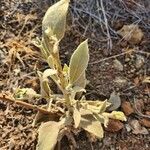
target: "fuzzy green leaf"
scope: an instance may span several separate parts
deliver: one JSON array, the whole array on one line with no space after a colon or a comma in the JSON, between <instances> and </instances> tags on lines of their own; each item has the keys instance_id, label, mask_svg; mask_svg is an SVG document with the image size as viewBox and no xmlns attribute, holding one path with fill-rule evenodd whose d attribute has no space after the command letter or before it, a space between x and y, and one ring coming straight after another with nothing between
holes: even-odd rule
<instances>
[{"instance_id":1,"label":"fuzzy green leaf","mask_svg":"<svg viewBox=\"0 0 150 150\"><path fill-rule=\"evenodd\" d=\"M84 89L86 87L87 81L85 73L85 70L82 74L74 84L76 86L82 87ZM80 99L82 95L82 92L78 92L77 94L76 92L76 99Z\"/></svg>"},{"instance_id":2,"label":"fuzzy green leaf","mask_svg":"<svg viewBox=\"0 0 150 150\"><path fill-rule=\"evenodd\" d=\"M69 66L69 81L72 86L80 77L84 72L87 67L89 59L89 52L87 40L86 40L80 44L74 52L71 58Z\"/></svg>"},{"instance_id":3,"label":"fuzzy green leaf","mask_svg":"<svg viewBox=\"0 0 150 150\"><path fill-rule=\"evenodd\" d=\"M38 141L37 150L54 150L55 146L57 142L57 137L58 139L59 132L61 128L61 126L60 122L48 121L50 122L44 123L42 124L39 129L39 136Z\"/></svg>"},{"instance_id":4,"label":"fuzzy green leaf","mask_svg":"<svg viewBox=\"0 0 150 150\"><path fill-rule=\"evenodd\" d=\"M43 19L42 26L44 32L47 28L50 28L52 33L50 34L53 36L55 35L58 40L61 40L63 38L65 31L66 21L66 17L69 5L69 0L60 0L60 1L50 7L47 11Z\"/></svg>"}]
</instances>

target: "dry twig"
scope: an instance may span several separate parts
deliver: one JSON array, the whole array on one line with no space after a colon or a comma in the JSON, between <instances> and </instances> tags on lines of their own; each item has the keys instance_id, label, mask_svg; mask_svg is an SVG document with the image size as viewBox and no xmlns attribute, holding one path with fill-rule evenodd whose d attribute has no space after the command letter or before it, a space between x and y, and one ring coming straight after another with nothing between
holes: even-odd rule
<instances>
[{"instance_id":1,"label":"dry twig","mask_svg":"<svg viewBox=\"0 0 150 150\"><path fill-rule=\"evenodd\" d=\"M48 111L47 110L37 106L38 105L34 105L21 101L17 100L7 97L5 96L7 95L4 95L0 94L0 100L5 101L11 103L17 104L22 106L26 108L35 110L45 114L54 114L52 112Z\"/></svg>"}]
</instances>

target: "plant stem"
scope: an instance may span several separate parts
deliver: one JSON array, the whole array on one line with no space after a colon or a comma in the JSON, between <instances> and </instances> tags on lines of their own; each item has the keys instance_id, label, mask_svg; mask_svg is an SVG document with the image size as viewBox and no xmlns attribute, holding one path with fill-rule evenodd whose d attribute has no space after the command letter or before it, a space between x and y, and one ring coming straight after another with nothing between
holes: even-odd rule
<instances>
[{"instance_id":1,"label":"plant stem","mask_svg":"<svg viewBox=\"0 0 150 150\"><path fill-rule=\"evenodd\" d=\"M68 108L69 110L71 106L71 104L68 92L66 90L65 83L65 79L63 74L63 70L61 65L60 56L59 58L59 53L57 52L58 53L54 53L53 56L55 60L56 68L58 72L58 76L60 80L61 85L63 94Z\"/></svg>"},{"instance_id":2,"label":"plant stem","mask_svg":"<svg viewBox=\"0 0 150 150\"><path fill-rule=\"evenodd\" d=\"M25 102L13 99L10 98L5 96L6 95L0 95L0 100L7 101L7 102L17 104L25 107L26 108L36 110L42 113L47 114L54 114L52 112L48 111L47 110L37 106L38 105L33 105Z\"/></svg>"}]
</instances>

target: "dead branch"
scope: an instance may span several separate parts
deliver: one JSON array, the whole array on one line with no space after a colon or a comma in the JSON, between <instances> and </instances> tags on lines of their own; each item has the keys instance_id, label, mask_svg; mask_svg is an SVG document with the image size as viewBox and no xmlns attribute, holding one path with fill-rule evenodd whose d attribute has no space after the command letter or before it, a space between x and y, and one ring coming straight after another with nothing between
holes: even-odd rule
<instances>
[{"instance_id":1,"label":"dead branch","mask_svg":"<svg viewBox=\"0 0 150 150\"><path fill-rule=\"evenodd\" d=\"M53 114L53 112L49 111L47 111L47 110L37 106L38 105L34 105L21 101L17 100L7 97L5 96L7 95L4 95L0 94L0 100L15 104L22 106L26 108L35 110L45 114Z\"/></svg>"}]
</instances>

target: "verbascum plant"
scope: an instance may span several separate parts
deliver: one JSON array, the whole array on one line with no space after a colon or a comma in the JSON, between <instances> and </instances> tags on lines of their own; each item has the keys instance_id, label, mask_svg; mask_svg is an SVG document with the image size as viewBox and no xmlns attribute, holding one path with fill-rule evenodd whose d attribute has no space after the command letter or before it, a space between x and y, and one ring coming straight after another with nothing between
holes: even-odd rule
<instances>
[{"instance_id":1,"label":"verbascum plant","mask_svg":"<svg viewBox=\"0 0 150 150\"><path fill-rule=\"evenodd\" d=\"M14 95L16 99L22 99L30 97L44 98L47 102L47 104L41 107L52 113L46 113L38 112L36 116L33 125L41 124L39 128L39 134L38 139L37 150L53 150L67 132L70 132L76 128L85 130L99 139L103 138L104 135L103 126L107 127L110 118L117 119L122 121L126 121L126 117L123 113L118 111L114 111L110 113L106 112L107 107L111 105L107 100L103 101L97 100L88 100L81 94L86 92L85 87L87 83L86 76L86 69L88 65L89 55L88 40L83 41L77 48L72 55L70 61L69 65L65 64L62 67L59 53L60 49L59 44L63 37L64 37L66 24L66 18L69 5L69 0L61 0L55 4L48 9L43 19L42 26L42 40L37 40L34 42L36 46L40 48L43 58L48 64L50 67L43 72L38 71L38 75L40 80L40 85L41 91L39 95L34 91L30 89L26 88L17 90ZM62 94L58 94L53 92L50 87L49 82L49 77L53 80L60 90Z\"/></svg>"}]
</instances>

